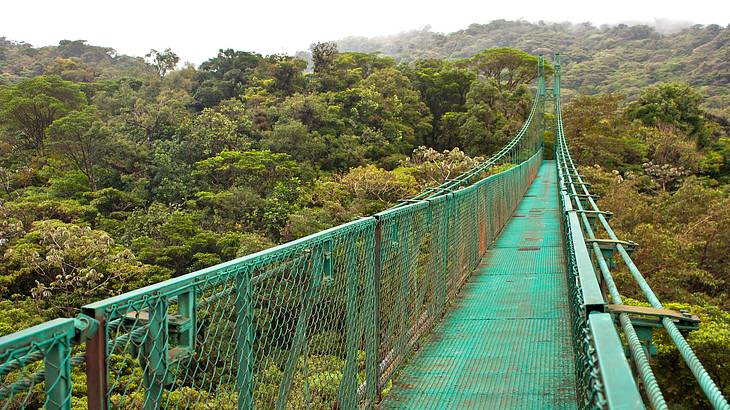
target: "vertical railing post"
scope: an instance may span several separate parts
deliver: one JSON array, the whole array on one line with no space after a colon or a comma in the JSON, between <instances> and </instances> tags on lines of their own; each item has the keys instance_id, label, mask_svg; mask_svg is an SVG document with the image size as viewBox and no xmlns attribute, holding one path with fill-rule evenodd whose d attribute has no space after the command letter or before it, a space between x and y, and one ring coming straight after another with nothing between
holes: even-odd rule
<instances>
[{"instance_id":1,"label":"vertical railing post","mask_svg":"<svg viewBox=\"0 0 730 410\"><path fill-rule=\"evenodd\" d=\"M437 283L437 273L440 268L440 260L436 261L436 257L438 254L438 246L440 246L436 239L435 233L441 230L439 229L434 229L433 223L434 225L433 215L434 203L429 199L425 199L428 203L427 223L429 238L430 236L429 251L429 260L426 277L428 281L427 285L430 290L429 307L430 311L430 315L433 320L437 320L439 312L438 306Z\"/></svg>"},{"instance_id":2,"label":"vertical railing post","mask_svg":"<svg viewBox=\"0 0 730 410\"><path fill-rule=\"evenodd\" d=\"M195 340L197 332L196 296L196 292L194 286L183 293L179 294L178 297L177 311L180 316L188 320L188 324L181 333L178 341L179 345L189 350L191 353L195 351Z\"/></svg>"},{"instance_id":3,"label":"vertical railing post","mask_svg":"<svg viewBox=\"0 0 730 410\"><path fill-rule=\"evenodd\" d=\"M143 377L143 383L145 390L145 395L144 408L152 410L160 408L161 401L167 372L167 349L168 345L167 312L167 301L164 295L157 295L150 298L154 301L149 308L148 329L146 338L143 345L144 372Z\"/></svg>"},{"instance_id":4,"label":"vertical railing post","mask_svg":"<svg viewBox=\"0 0 730 410\"><path fill-rule=\"evenodd\" d=\"M486 217L486 212L482 212L482 204L486 199L482 197L486 191L486 185L481 185L477 190L477 208L476 215L478 223L478 257L475 259L478 265L479 258L483 255L486 250L486 225L485 221Z\"/></svg>"},{"instance_id":5,"label":"vertical railing post","mask_svg":"<svg viewBox=\"0 0 730 410\"><path fill-rule=\"evenodd\" d=\"M373 408L379 391L378 385L380 376L378 359L380 346L380 286L381 264L381 230L382 224L380 220L376 219L374 250L374 269L370 270L369 284L370 294L366 295L368 302L368 311L370 315L369 325L366 331L366 396L367 408Z\"/></svg>"},{"instance_id":6,"label":"vertical railing post","mask_svg":"<svg viewBox=\"0 0 730 410\"><path fill-rule=\"evenodd\" d=\"M86 343L86 364L87 386L87 403L89 409L97 409L104 410L108 408L107 385L108 372L107 371L107 351L106 340L107 336L105 315L103 309L96 309L82 308L83 313L95 319L99 325L98 329Z\"/></svg>"},{"instance_id":7,"label":"vertical railing post","mask_svg":"<svg viewBox=\"0 0 730 410\"><path fill-rule=\"evenodd\" d=\"M253 293L251 275L251 267L245 266L243 270L236 277L237 294L235 299L236 309L236 339L237 361L238 365L236 381L236 390L238 395L237 404L237 410L245 410L253 408L253 340L254 336L253 327Z\"/></svg>"},{"instance_id":8,"label":"vertical railing post","mask_svg":"<svg viewBox=\"0 0 730 410\"><path fill-rule=\"evenodd\" d=\"M55 410L71 410L71 371L70 360L71 352L70 343L72 334L66 333L61 340L57 340L49 350L44 354L45 377L46 409Z\"/></svg>"}]
</instances>

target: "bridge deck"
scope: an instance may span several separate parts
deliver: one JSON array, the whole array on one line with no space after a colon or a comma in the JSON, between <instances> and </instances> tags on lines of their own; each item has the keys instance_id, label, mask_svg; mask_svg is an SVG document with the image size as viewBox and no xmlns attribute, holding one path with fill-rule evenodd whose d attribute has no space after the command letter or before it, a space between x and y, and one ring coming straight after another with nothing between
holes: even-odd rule
<instances>
[{"instance_id":1,"label":"bridge deck","mask_svg":"<svg viewBox=\"0 0 730 410\"><path fill-rule=\"evenodd\" d=\"M574 370L564 253L562 242L555 162L545 161L533 183L495 244L489 249L477 271L465 286L449 312L409 363L400 371L382 404L382 408L548 408L571 409L576 407Z\"/></svg>"}]
</instances>

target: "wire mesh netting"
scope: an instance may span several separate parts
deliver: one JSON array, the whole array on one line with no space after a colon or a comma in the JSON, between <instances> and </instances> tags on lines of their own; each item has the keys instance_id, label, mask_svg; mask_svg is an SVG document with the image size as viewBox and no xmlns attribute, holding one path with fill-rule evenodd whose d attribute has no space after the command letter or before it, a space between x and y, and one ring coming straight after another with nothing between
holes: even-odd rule
<instances>
[{"instance_id":1,"label":"wire mesh netting","mask_svg":"<svg viewBox=\"0 0 730 410\"><path fill-rule=\"evenodd\" d=\"M578 401L585 408L604 408L606 403L600 378L599 366L591 338L591 333L586 320L587 315L582 293L581 284L577 267L570 225L568 218L569 212L564 212L563 230L566 253L568 282L571 303L572 307L571 311L573 340L577 387ZM565 196L561 194L561 204L565 210Z\"/></svg>"},{"instance_id":2,"label":"wire mesh netting","mask_svg":"<svg viewBox=\"0 0 730 410\"><path fill-rule=\"evenodd\" d=\"M283 246L238 260L216 269L181 278L127 298L118 298L88 307L101 315L106 343L106 405L115 408L251 408L318 408L349 407L368 400L368 390L378 394L443 312L505 222L535 173L542 157L539 151L529 160L462 190L391 210ZM377 388L367 386L377 376Z\"/></svg>"},{"instance_id":3,"label":"wire mesh netting","mask_svg":"<svg viewBox=\"0 0 730 410\"><path fill-rule=\"evenodd\" d=\"M375 398L445 310L506 221L537 171L541 157L541 149L526 162L488 177L468 187L403 206L272 249L84 307L84 312L99 321L101 328L94 337L101 341L102 353L86 364L98 370L100 392L89 387L88 402L113 408L318 408L349 407ZM0 397L7 402L6 408L56 407L42 386L42 364L52 347L65 339L64 361L72 361L70 337L29 344L25 350L4 351ZM65 400L71 400L70 383L63 383ZM83 352L74 357L78 365L84 359Z\"/></svg>"},{"instance_id":4,"label":"wire mesh netting","mask_svg":"<svg viewBox=\"0 0 730 410\"><path fill-rule=\"evenodd\" d=\"M0 409L49 408L71 408L71 378L72 338L75 333L75 324L73 319L57 319L15 334L0 338Z\"/></svg>"},{"instance_id":5,"label":"wire mesh netting","mask_svg":"<svg viewBox=\"0 0 730 410\"><path fill-rule=\"evenodd\" d=\"M15 334L15 340L26 344L21 348L0 348L0 403L11 403L4 408L40 407L65 408L71 404L71 385L88 385L87 391L75 392L91 408L189 408L193 409L286 408L351 408L361 405L371 406L387 389L387 383L415 349L419 341L440 318L506 222L538 170L542 157L542 102L544 87L542 82L528 119L519 134L494 157L458 177L384 212L343 225L277 247L85 306L84 314L96 320L100 329L84 340L72 326L62 339L48 338L43 343ZM68 369L85 361L85 366L78 366L79 383L73 383ZM62 364L63 375L45 370L44 363ZM43 377L58 383L50 387L39 381ZM82 342L73 355L71 342Z\"/></svg>"},{"instance_id":6,"label":"wire mesh netting","mask_svg":"<svg viewBox=\"0 0 730 410\"><path fill-rule=\"evenodd\" d=\"M364 381L364 337L366 300L362 296L373 292L367 289L374 265L374 218L367 218L301 240L289 245L260 253L186 281L182 281L152 294L96 308L104 311L108 380L107 394L110 407L121 408L177 407L186 408L266 408L297 407L330 408L339 401L356 402L358 384Z\"/></svg>"}]
</instances>

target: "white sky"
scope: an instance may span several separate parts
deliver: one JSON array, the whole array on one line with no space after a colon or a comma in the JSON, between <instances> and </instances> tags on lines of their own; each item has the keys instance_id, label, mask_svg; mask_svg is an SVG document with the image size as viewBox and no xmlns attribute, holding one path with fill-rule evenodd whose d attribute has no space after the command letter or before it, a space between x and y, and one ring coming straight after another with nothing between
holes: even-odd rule
<instances>
[{"instance_id":1,"label":"white sky","mask_svg":"<svg viewBox=\"0 0 730 410\"><path fill-rule=\"evenodd\" d=\"M730 22L730 0L571 0L557 1L535 0L369 0L365 1L329 0L238 0L179 1L161 0L4 0L0 8L0 36L30 43L35 46L54 45L63 39L83 39L94 45L112 47L121 53L142 56L152 48L159 50L170 47L185 61L199 63L216 54L219 47L267 53L291 53L308 48L312 42L333 40L352 35L372 36L390 34L430 25L434 31L449 32L464 28L472 23L484 23L501 18L510 20L591 22L597 24L637 21L653 22L657 18L727 26Z\"/></svg>"}]
</instances>

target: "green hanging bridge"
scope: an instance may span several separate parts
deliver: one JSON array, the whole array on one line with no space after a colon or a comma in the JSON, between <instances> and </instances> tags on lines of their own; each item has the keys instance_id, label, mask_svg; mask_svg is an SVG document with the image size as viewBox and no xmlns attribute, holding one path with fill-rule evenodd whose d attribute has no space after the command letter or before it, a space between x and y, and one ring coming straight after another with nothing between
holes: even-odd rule
<instances>
[{"instance_id":1,"label":"green hanging bridge","mask_svg":"<svg viewBox=\"0 0 730 410\"><path fill-rule=\"evenodd\" d=\"M712 408L730 409L727 401L686 342L685 335L699 325L695 315L665 310L629 256L637 244L619 239L609 225L610 213L601 211L570 155L563 130L560 106L560 62L556 55L553 87L546 88L543 57L539 59L538 84L531 113L519 133L493 157L457 178L430 189L383 212L276 247L128 293L84 306L79 317L58 319L0 338L0 409L26 408L31 397L40 397L48 409L164 408L221 409L277 408L350 409L359 408L609 408L613 409L668 408L648 361L653 353L652 330L663 327L697 380ZM625 306L611 274L622 262L642 290L651 307ZM554 129L554 148L547 152L542 140L547 129Z\"/></svg>"}]
</instances>

